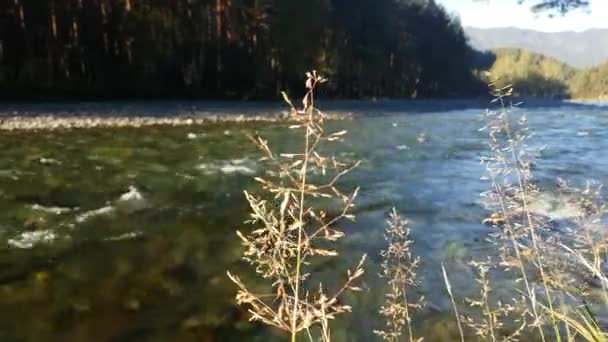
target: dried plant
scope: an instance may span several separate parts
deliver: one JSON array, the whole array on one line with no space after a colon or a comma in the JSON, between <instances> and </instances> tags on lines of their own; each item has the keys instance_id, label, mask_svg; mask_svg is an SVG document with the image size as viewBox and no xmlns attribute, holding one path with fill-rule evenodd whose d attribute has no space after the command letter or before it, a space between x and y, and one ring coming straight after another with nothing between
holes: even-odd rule
<instances>
[{"instance_id":1,"label":"dried plant","mask_svg":"<svg viewBox=\"0 0 608 342\"><path fill-rule=\"evenodd\" d=\"M555 240L555 252L564 254L559 263L553 265L555 287L562 291L562 295L575 301L583 303L582 308L573 308L574 316L565 310L554 314L566 324L569 334L575 333L587 341L607 341L607 335L603 328L598 324L587 305L587 299L593 300L589 295L593 287L600 286L604 306L608 308L608 277L606 273L605 262L608 251L608 235L603 219L608 211L602 199L602 186L589 181L581 188L573 187L564 180L558 179L560 196L565 201L573 201L578 208L574 229L569 230L568 234Z\"/></svg>"},{"instance_id":2,"label":"dried plant","mask_svg":"<svg viewBox=\"0 0 608 342\"><path fill-rule=\"evenodd\" d=\"M526 326L526 321L520 318L514 320L518 326L510 332L506 331L504 322L510 315L518 310L516 305L505 303L498 301L494 304L491 303L490 294L492 290L488 276L492 262L488 259L487 261L481 262L474 261L470 263L477 271L478 277L476 280L480 287L480 297L475 299L466 298L466 300L471 307L478 308L481 312L481 319L476 319L471 316L466 316L462 318L466 325L470 327L475 333L479 337L493 342L500 341L506 342L511 341L517 341L522 331Z\"/></svg>"},{"instance_id":3,"label":"dried plant","mask_svg":"<svg viewBox=\"0 0 608 342\"><path fill-rule=\"evenodd\" d=\"M337 182L360 163L350 165L331 156L323 156L319 150L321 144L339 140L346 132L325 133L324 128L324 114L314 106L316 87L327 80L315 72L307 73L306 86L307 92L303 99L303 110L297 110L288 97L283 94L285 100L291 108L291 119L296 122L289 128L303 132L303 144L301 152L275 155L265 138L257 137L256 143L265 156L261 159L274 165L267 178L256 178L265 192L266 197L244 192L251 209L251 220L247 221L256 228L249 234L237 232L245 249L244 259L255 267L257 274L268 281L270 290L265 294L253 293L237 275L227 274L239 289L236 297L238 304L247 306L253 320L278 328L288 333L294 342L298 333L305 331L312 340L310 329L314 326L319 327L321 339L328 342L331 338L330 321L340 314L351 311L351 307L338 299L347 291L358 291L355 282L363 275L365 255L355 268L347 271L345 283L330 293L320 284L311 287L307 281L311 275L306 270L314 257L333 257L339 253L330 246L345 235L334 226L343 219L355 219L350 213L358 190L345 194L337 188ZM341 210L332 216L324 209L315 207L321 200L340 203Z\"/></svg>"},{"instance_id":4,"label":"dried plant","mask_svg":"<svg viewBox=\"0 0 608 342\"><path fill-rule=\"evenodd\" d=\"M568 341L578 341L577 336L580 336L583 340L591 342L608 342L608 336L602 329L594 318L589 315L589 313L582 310L575 310L576 315L574 318L566 313L558 311L553 311L555 317L565 324L570 329L571 328L576 334L569 335ZM543 308L547 310L551 310L547 307Z\"/></svg>"},{"instance_id":5,"label":"dried plant","mask_svg":"<svg viewBox=\"0 0 608 342\"><path fill-rule=\"evenodd\" d=\"M452 306L456 320L461 342L464 342L464 333L457 305L452 291L452 287L445 267L442 262L441 267L442 273L446 289L450 298Z\"/></svg>"},{"instance_id":6,"label":"dried plant","mask_svg":"<svg viewBox=\"0 0 608 342\"><path fill-rule=\"evenodd\" d=\"M408 297L408 289L416 286L416 272L420 262L419 257L413 257L409 248L413 242L410 238L410 231L407 221L402 218L393 207L386 227L384 235L388 245L386 249L380 252L383 259L380 277L386 279L388 290L385 296L385 301L380 311L386 322L384 330L377 330L373 332L386 341L397 342L407 328L408 341L412 342L423 340L414 336L412 326L412 311L422 308L423 298L413 303Z\"/></svg>"},{"instance_id":7,"label":"dried plant","mask_svg":"<svg viewBox=\"0 0 608 342\"><path fill-rule=\"evenodd\" d=\"M566 304L566 300L582 302L586 310L587 287L581 279L592 279L600 284L605 303L608 307L608 278L605 273L604 263L608 248L608 235L602 220L607 211L600 196L601 187L589 182L582 188L571 187L566 181L558 179L559 191L558 197L563 201L569 201L578 208L572 229L564 233L551 232L549 219L533 212L530 207L540 192L533 182L531 168L535 156L527 142L531 136L524 115L517 120L512 115L515 105L507 105L507 100L513 91L510 86L498 88L494 79L490 84L495 100L500 106L500 111L487 113L488 124L485 128L490 136L492 155L483 159L492 186L490 191L483 194L485 205L494 212L485 222L496 226L495 240L501 247L502 265L518 267L525 288L523 292L527 303L527 309L522 310L522 315L530 313L534 320L529 326L537 327L542 340L546 340L543 326L549 316L556 341L561 341L560 324L564 326L568 342L574 340L578 336L591 341L605 340L606 336L592 316L578 308L571 309ZM530 271L538 273L544 296L541 301L537 299ZM554 304L554 298L558 298L561 305L557 308Z\"/></svg>"},{"instance_id":8,"label":"dried plant","mask_svg":"<svg viewBox=\"0 0 608 342\"><path fill-rule=\"evenodd\" d=\"M559 241L558 246L561 250L566 252L569 257L574 257L575 265L582 266L589 276L596 279L601 285L605 303L608 307L608 279L605 274L605 263L608 252L608 232L602 220L608 211L602 199L602 186L590 181L587 182L584 188L571 187L565 180L559 179L560 194L567 199L575 200L578 209L576 220L576 229L571 231L571 236L566 236L567 241Z\"/></svg>"},{"instance_id":9,"label":"dried plant","mask_svg":"<svg viewBox=\"0 0 608 342\"><path fill-rule=\"evenodd\" d=\"M519 271L528 304L526 309L521 310L523 316L529 313L534 317L530 325L537 328L542 340L546 341L543 327L545 315L541 311L527 266L531 265L539 273L546 307L550 308L549 312L556 339L560 341L560 332L557 319L553 313L553 300L543 258L543 242L540 235L547 225L546 218L534 214L530 209L531 199L538 195L539 191L533 181L531 167L537 153L526 144L532 134L528 128L525 114L515 118L512 113L517 106L507 102L513 92L512 86L498 87L497 80L491 78L490 89L494 98L493 102L498 103L500 108L498 111L486 111L487 125L482 129L489 132L491 155L481 158L487 169L487 178L491 183L491 189L483 194L484 204L494 213L483 222L493 224L497 229L493 236L501 249L502 264L508 268L514 265Z\"/></svg>"}]
</instances>

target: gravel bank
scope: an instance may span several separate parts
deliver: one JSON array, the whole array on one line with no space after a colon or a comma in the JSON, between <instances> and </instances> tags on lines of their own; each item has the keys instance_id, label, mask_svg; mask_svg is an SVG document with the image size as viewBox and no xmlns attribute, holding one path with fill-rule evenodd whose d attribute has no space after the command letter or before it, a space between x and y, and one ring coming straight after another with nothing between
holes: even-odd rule
<instances>
[{"instance_id":1,"label":"gravel bank","mask_svg":"<svg viewBox=\"0 0 608 342\"><path fill-rule=\"evenodd\" d=\"M87 116L15 116L0 118L0 130L8 131L23 130L31 131L42 130L71 129L107 128L114 127L118 128L125 127L168 126L181 126L198 125L210 123L233 122L276 122L287 121L286 117L274 115L217 115L215 116L185 117L180 116L174 117L165 117L139 116L135 117ZM328 114L328 119L346 119L352 116L349 114Z\"/></svg>"}]
</instances>

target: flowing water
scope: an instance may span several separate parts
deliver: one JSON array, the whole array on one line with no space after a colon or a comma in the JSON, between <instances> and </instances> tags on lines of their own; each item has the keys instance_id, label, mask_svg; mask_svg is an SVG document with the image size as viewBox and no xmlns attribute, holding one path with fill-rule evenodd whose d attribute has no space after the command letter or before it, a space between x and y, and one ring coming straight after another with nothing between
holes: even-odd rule
<instances>
[{"instance_id":1,"label":"flowing water","mask_svg":"<svg viewBox=\"0 0 608 342\"><path fill-rule=\"evenodd\" d=\"M247 321L247 313L234 305L235 288L225 276L228 269L242 275L246 282L255 282L251 269L240 261L241 249L234 230L242 227L248 208L241 191L258 189L251 178L264 172L255 160L260 156L245 135L256 132L285 152L298 145L298 138L281 124L221 124L181 127L160 127L31 132L3 132L0 136L0 341L265 341L283 338L278 332ZM425 341L456 341L457 336L439 266L444 261L459 299L475 294L474 272L466 263L495 253L495 247L484 241L492 229L479 223L488 215L480 203L479 193L489 188L478 158L488 150L486 133L478 131L483 125L481 106L462 102L377 102L327 103L326 108L354 113L354 119L328 123L329 129L347 129L350 133L334 150L342 157L364 163L342 183L344 187L361 186L356 222L342 225L348 236L340 244L340 256L314 270L332 281L364 252L370 255L363 293L348 297L354 313L337 321L333 336L338 341L374 341L372 330L378 328L377 310L382 300L377 274L385 218L393 205L411 221L414 253L422 258L417 295L424 295L428 304L414 323L418 334L426 336ZM530 144L545 147L533 169L539 184L550 192L557 176L579 182L589 178L608 182L608 107L553 103L526 106L530 126L537 134ZM168 115L188 113L236 114L277 110L277 106L237 104L123 103L119 104L7 105L3 115L24 114ZM508 293L513 281L508 276L493 284L496 293Z\"/></svg>"}]
</instances>

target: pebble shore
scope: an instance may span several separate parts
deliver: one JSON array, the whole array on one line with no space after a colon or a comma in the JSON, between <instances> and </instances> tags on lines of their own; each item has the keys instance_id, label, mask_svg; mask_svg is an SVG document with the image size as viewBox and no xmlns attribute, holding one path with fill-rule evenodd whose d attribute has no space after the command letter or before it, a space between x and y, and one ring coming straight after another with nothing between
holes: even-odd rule
<instances>
[{"instance_id":1,"label":"pebble shore","mask_svg":"<svg viewBox=\"0 0 608 342\"><path fill-rule=\"evenodd\" d=\"M213 123L236 123L259 122L285 122L290 120L282 116L270 115L218 115L216 116L208 116L186 117L179 116L169 117L150 117L140 116L132 117L84 116L13 116L0 118L0 130L5 131L12 131L23 130L27 131L48 130L73 129L110 128L119 128L130 127L135 128L153 126L184 126L199 125ZM351 114L327 114L327 119L336 120L351 118Z\"/></svg>"}]
</instances>

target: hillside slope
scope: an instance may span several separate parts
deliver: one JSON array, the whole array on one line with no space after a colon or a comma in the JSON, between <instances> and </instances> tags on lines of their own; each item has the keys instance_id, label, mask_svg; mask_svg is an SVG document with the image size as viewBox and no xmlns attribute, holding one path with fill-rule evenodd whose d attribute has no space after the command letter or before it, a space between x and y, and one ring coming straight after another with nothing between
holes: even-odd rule
<instances>
[{"instance_id":1,"label":"hillside slope","mask_svg":"<svg viewBox=\"0 0 608 342\"><path fill-rule=\"evenodd\" d=\"M495 60L489 70L494 76L498 77L503 85L508 83L512 83L516 92L523 95L557 97L570 97L570 92L569 85L572 78L577 74L578 70L561 62L556 59L520 49L499 49L492 51L495 56Z\"/></svg>"},{"instance_id":2,"label":"hillside slope","mask_svg":"<svg viewBox=\"0 0 608 342\"><path fill-rule=\"evenodd\" d=\"M586 70L582 70L575 75L569 83L571 97L577 99L608 100L608 62L603 64Z\"/></svg>"},{"instance_id":3,"label":"hillside slope","mask_svg":"<svg viewBox=\"0 0 608 342\"><path fill-rule=\"evenodd\" d=\"M465 32L472 47L481 51L503 48L517 48L527 50L557 59L577 68L589 68L605 62L608 58L608 29L593 29L581 32L571 32L573 31L551 33L515 28L500 28L484 29L469 27L464 27Z\"/></svg>"},{"instance_id":4,"label":"hillside slope","mask_svg":"<svg viewBox=\"0 0 608 342\"><path fill-rule=\"evenodd\" d=\"M494 59L490 66L486 68L480 66L480 70L486 69L493 75L500 79L500 85L512 84L516 93L520 95L561 98L608 100L608 62L591 68L579 69L570 66L554 58L521 49L509 49L505 48L491 51Z\"/></svg>"}]
</instances>

